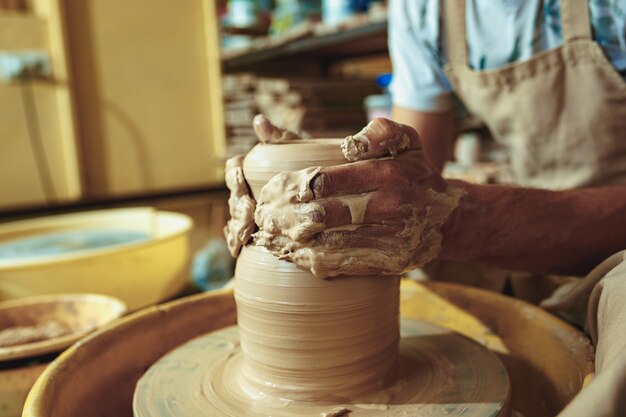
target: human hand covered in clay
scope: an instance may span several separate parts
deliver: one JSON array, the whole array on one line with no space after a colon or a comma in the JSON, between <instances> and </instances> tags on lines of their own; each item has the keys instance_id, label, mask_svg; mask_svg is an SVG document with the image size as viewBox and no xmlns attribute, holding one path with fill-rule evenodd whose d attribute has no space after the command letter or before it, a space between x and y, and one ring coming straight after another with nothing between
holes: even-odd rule
<instances>
[{"instance_id":1,"label":"human hand covered in clay","mask_svg":"<svg viewBox=\"0 0 626 417\"><path fill-rule=\"evenodd\" d=\"M262 189L255 213L255 220L260 229L254 236L256 244L264 246L281 258L290 260L301 266L309 269L318 277L365 274L396 274L422 265L436 257L441 247L441 228L460 200L464 191L449 186L425 156L418 134L410 127L380 118L373 121L360 132L343 140L341 145L344 156L351 163L326 168L314 167L295 172L282 173L276 176Z\"/></svg>"},{"instance_id":2,"label":"human hand covered in clay","mask_svg":"<svg viewBox=\"0 0 626 417\"><path fill-rule=\"evenodd\" d=\"M254 213L256 205L245 179L243 171L243 162L245 155L238 155L227 160L225 167L225 178L226 184L230 191L230 196L228 201L230 214L230 219L225 227L224 232L230 252L234 256L238 255L242 246L248 242L254 230ZM264 115L257 115L253 120L253 127L256 135L261 143L280 143L301 137L294 132L276 127Z\"/></svg>"}]
</instances>

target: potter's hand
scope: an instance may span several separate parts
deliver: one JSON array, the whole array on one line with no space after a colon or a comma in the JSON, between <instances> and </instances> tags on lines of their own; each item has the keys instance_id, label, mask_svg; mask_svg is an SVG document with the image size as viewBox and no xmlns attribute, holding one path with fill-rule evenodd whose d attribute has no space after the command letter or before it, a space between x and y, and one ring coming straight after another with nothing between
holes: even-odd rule
<instances>
[{"instance_id":1,"label":"potter's hand","mask_svg":"<svg viewBox=\"0 0 626 417\"><path fill-rule=\"evenodd\" d=\"M448 185L426 158L418 135L412 128L381 118L373 121L356 135L345 138L341 145L345 158L352 163L326 168L314 167L291 173L280 173L263 188L254 217L260 229L254 236L256 244L265 246L276 255L309 269L318 277L365 274L396 274L422 265L436 257L441 247L441 229L464 192Z\"/></svg>"},{"instance_id":2,"label":"potter's hand","mask_svg":"<svg viewBox=\"0 0 626 417\"><path fill-rule=\"evenodd\" d=\"M230 191L229 203L230 219L224 229L225 235L229 250L233 256L237 256L242 248L249 240L254 230L254 213L256 204L251 194L243 173L243 162L245 155L238 155L227 160L225 168L225 178L226 184ZM257 115L253 120L253 127L256 135L261 143L279 143L294 139L298 139L299 135L291 131L276 127L264 115Z\"/></svg>"}]
</instances>

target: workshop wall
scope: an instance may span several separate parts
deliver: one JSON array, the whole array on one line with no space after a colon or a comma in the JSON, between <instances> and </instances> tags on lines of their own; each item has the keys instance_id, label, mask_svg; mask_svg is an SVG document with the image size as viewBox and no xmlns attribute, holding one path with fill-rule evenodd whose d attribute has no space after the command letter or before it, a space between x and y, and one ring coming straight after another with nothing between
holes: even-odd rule
<instances>
[{"instance_id":1,"label":"workshop wall","mask_svg":"<svg viewBox=\"0 0 626 417\"><path fill-rule=\"evenodd\" d=\"M143 0L130 2L118 0L32 0L4 3L0 9L0 55L3 81L0 85L0 176L13 180L0 182L0 211L83 203L144 196L223 186L224 128L222 106L217 23L213 0L197 0L181 2ZM7 63L25 70L11 72Z\"/></svg>"}]
</instances>

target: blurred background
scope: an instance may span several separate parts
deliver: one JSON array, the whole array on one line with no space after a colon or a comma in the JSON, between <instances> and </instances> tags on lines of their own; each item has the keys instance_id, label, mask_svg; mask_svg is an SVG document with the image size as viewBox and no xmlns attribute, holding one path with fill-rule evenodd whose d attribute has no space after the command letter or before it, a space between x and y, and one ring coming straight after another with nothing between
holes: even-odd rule
<instances>
[{"instance_id":1,"label":"blurred background","mask_svg":"<svg viewBox=\"0 0 626 417\"><path fill-rule=\"evenodd\" d=\"M232 286L234 263L222 233L229 215L223 165L229 157L247 152L256 142L251 119L262 112L276 125L299 132L303 137L344 137L358 132L374 117L391 117L392 98L388 90L393 74L388 48L388 2L384 0L0 0L0 417L20 417L25 398L36 378L57 355L81 337L127 313L193 293ZM552 386L569 368L546 358L568 358L580 351L530 348L518 338L533 328L534 340L564 339L554 346L571 346L570 330L556 332L534 309L532 315L515 303L494 302L468 293L467 303L454 304L461 293L454 289L451 306L442 307L443 294L414 303L426 317L434 311L437 320L477 330L477 341L501 344L497 329L505 329L502 356L524 383L515 383L525 392L512 394L525 407L540 407L526 415L548 414L565 404L554 392L574 393L588 371L591 354L584 350L566 388ZM506 151L495 143L482 123L459 108L454 159L446 163L442 175L480 183L509 182ZM499 270L484 270L459 263L433 263L435 273L464 283L513 293L512 281ZM530 299L555 288L545 279L525 293L514 289L520 298ZM132 373L151 357L135 347L154 344L131 345ZM470 311L492 311L478 327L476 318L457 315L466 307ZM130 378L108 381L117 393L130 387ZM69 378L91 393L93 377L86 369L87 381ZM176 340L201 320L183 323ZM107 356L96 353L94 363L108 367ZM414 270L408 276L424 280L424 271ZM111 376L127 363L116 359ZM151 353L172 342L160 339ZM154 310L166 321L167 308ZM107 403L118 394L97 397ZM174 326L171 317L163 329ZM529 380L537 390L527 390Z\"/></svg>"},{"instance_id":2,"label":"blurred background","mask_svg":"<svg viewBox=\"0 0 626 417\"><path fill-rule=\"evenodd\" d=\"M196 259L191 268L195 289L208 289L214 267L225 277L232 261L226 259L222 229L228 216L223 175L224 161L230 156L248 151L256 142L250 122L256 113L265 113L274 123L312 137L343 137L358 131L373 117L390 115L391 99L387 91L392 71L387 44L387 3L381 0L132 0L0 0L0 222L6 225L21 219L113 208L147 207L186 214L195 223L189 232L189 259ZM459 136L456 161L447 165L445 174L482 182L492 181L502 157L490 147L489 136L477 121L465 116ZM5 238L0 230L0 246Z\"/></svg>"},{"instance_id":3,"label":"blurred background","mask_svg":"<svg viewBox=\"0 0 626 417\"><path fill-rule=\"evenodd\" d=\"M393 78L387 38L387 1L371 0L0 0L0 417L18 417L30 387L50 361L74 341L120 315L192 293L229 287L235 264L224 239L223 228L229 216L223 166L228 157L246 152L257 142L250 122L257 113L265 113L274 124L299 132L304 137L343 137L358 132L372 117L390 117L392 99L387 88ZM478 121L461 113L455 159L447 163L443 175L487 183L507 177L499 167L506 157Z\"/></svg>"}]
</instances>

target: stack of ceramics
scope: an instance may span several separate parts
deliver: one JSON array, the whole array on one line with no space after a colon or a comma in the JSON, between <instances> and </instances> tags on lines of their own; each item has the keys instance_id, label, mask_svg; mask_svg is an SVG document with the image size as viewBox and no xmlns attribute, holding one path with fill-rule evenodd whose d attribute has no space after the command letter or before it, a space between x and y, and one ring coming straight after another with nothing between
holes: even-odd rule
<instances>
[{"instance_id":1,"label":"stack of ceramics","mask_svg":"<svg viewBox=\"0 0 626 417\"><path fill-rule=\"evenodd\" d=\"M264 113L275 125L313 137L343 137L359 131L367 122L367 117L362 103L367 95L378 93L378 88L372 80L342 79L326 80L311 78L303 79L258 77L249 73L224 75L223 86L225 101L225 116L227 131L228 156L248 152L257 141L252 128L252 119L258 113Z\"/></svg>"}]
</instances>

